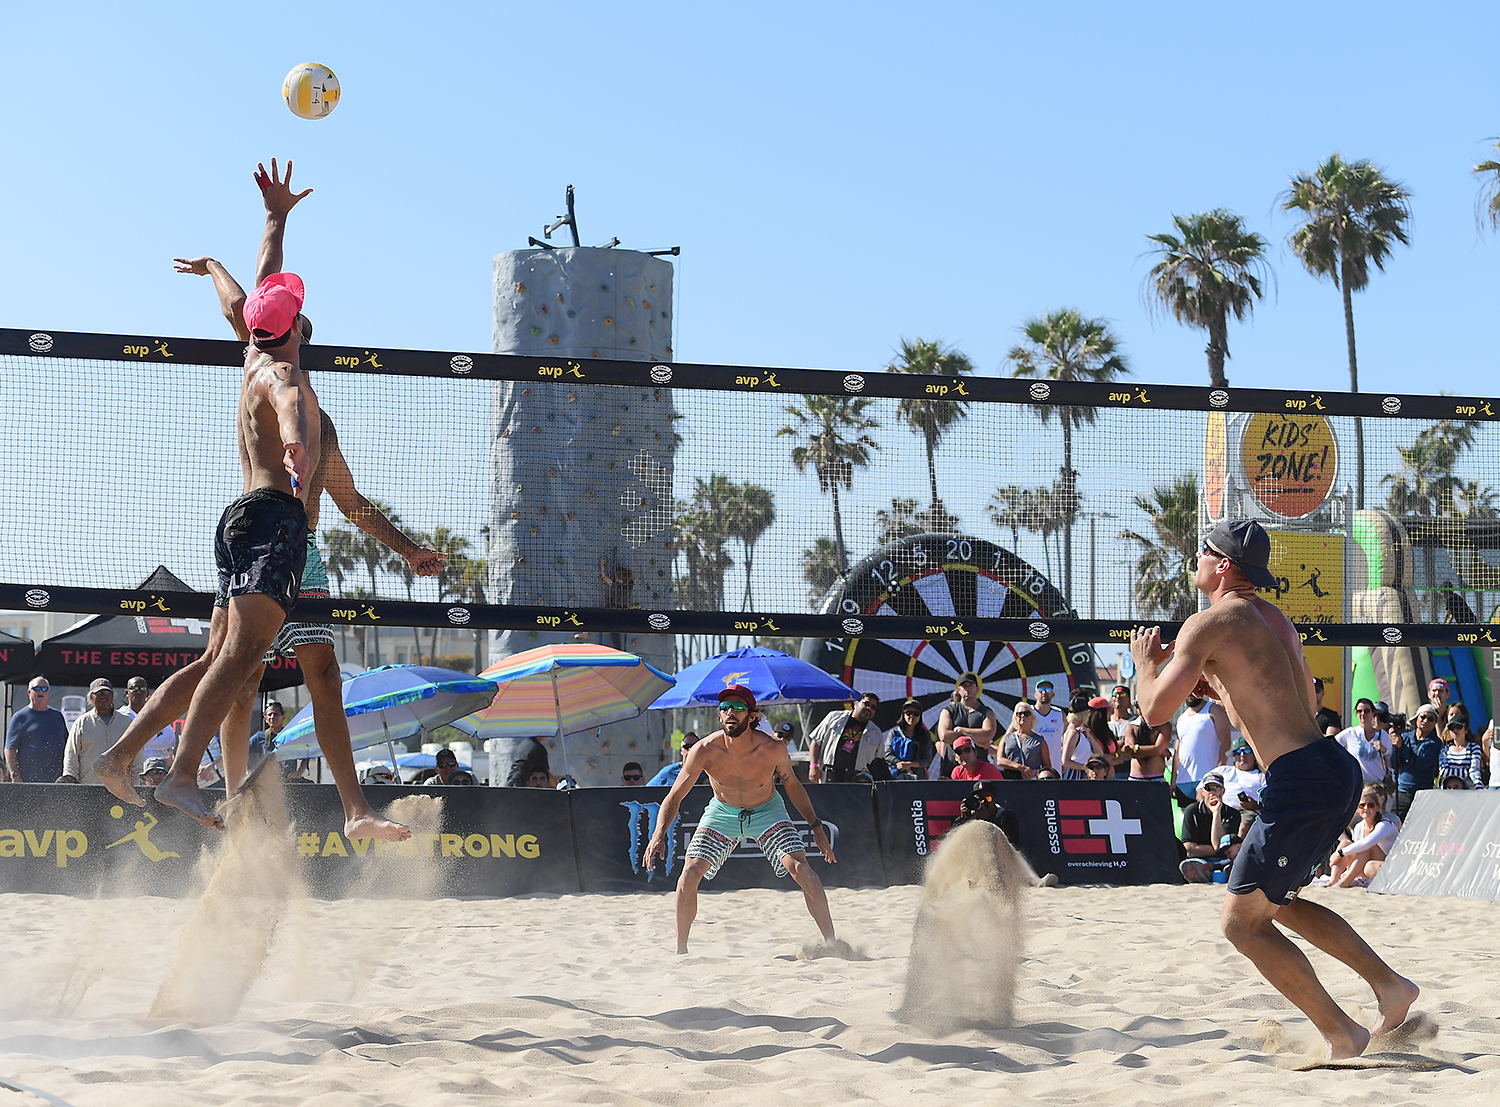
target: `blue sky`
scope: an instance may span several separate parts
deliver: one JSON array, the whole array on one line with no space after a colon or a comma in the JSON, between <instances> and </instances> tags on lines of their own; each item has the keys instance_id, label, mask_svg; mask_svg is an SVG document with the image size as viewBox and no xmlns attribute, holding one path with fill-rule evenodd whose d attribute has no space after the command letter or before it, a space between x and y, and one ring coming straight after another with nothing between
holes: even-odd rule
<instances>
[{"instance_id":1,"label":"blue sky","mask_svg":"<svg viewBox=\"0 0 1500 1107\"><path fill-rule=\"evenodd\" d=\"M1169 227L1172 214L1228 206L1272 241L1277 292L1231 333L1231 383L1336 389L1347 382L1339 293L1304 273L1283 243L1293 225L1276 204L1289 176L1335 151L1374 160L1413 191L1412 241L1355 301L1363 386L1370 391L1486 391L1492 362L1486 327L1500 279L1500 239L1475 232L1473 166L1500 130L1490 55L1497 17L1488 5L1360 5L862 4L295 5L286 28L269 27L270 7L53 3L7 10L0 123L10 155L0 189L8 229L0 242L0 326L218 336L209 286L171 272L174 254L212 253L247 274L261 222L250 173L257 159L294 158L297 183L317 189L294 216L288 263L306 275L320 339L385 347L490 348L490 257L520 246L560 209L565 185L577 186L585 243L620 237L629 248L680 246L679 359L870 370L883 365L902 335L956 342L987 373L996 373L1025 318L1066 304L1112 320L1140 381L1204 382L1203 335L1152 317L1140 298L1146 234ZM294 119L279 98L281 76L299 60L322 60L340 76L345 97L333 117L313 124Z\"/></svg>"}]
</instances>

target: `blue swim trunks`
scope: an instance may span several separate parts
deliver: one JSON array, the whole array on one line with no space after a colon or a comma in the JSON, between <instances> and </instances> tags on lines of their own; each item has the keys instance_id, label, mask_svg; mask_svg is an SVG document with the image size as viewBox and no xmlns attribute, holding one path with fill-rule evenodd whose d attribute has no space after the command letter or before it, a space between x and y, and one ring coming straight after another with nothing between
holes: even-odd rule
<instances>
[{"instance_id":1,"label":"blue swim trunks","mask_svg":"<svg viewBox=\"0 0 1500 1107\"><path fill-rule=\"evenodd\" d=\"M1335 741L1319 740L1276 758L1267 770L1259 817L1245 838L1229 875L1228 892L1243 895L1258 889L1274 904L1290 903L1299 889L1311 881L1314 871L1326 861L1354 817L1364 783L1360 763Z\"/></svg>"},{"instance_id":2,"label":"blue swim trunks","mask_svg":"<svg viewBox=\"0 0 1500 1107\"><path fill-rule=\"evenodd\" d=\"M687 859L700 858L711 862L705 879L713 879L741 840L754 840L779 878L787 874L782 860L787 855L806 851L806 845L792 823L780 794L775 792L766 803L753 809L737 809L723 803L715 797L709 801L685 854Z\"/></svg>"},{"instance_id":3,"label":"blue swim trunks","mask_svg":"<svg viewBox=\"0 0 1500 1107\"><path fill-rule=\"evenodd\" d=\"M306 557L307 520L304 505L292 495L271 488L258 488L246 493L226 508L216 532L214 546L218 585L214 605L227 608L232 598L248 594L267 594L288 613L295 607Z\"/></svg>"}]
</instances>

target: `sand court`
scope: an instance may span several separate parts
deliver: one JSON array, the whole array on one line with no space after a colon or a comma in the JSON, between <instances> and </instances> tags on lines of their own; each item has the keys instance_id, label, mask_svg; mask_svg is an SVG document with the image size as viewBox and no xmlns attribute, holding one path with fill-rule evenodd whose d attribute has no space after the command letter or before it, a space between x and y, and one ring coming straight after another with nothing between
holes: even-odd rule
<instances>
[{"instance_id":1,"label":"sand court","mask_svg":"<svg viewBox=\"0 0 1500 1107\"><path fill-rule=\"evenodd\" d=\"M1026 892L1026 950L1017 968L1013 1027L933 1036L897 1020L922 889L829 890L838 932L869 960L796 959L817 936L794 891L705 892L689 956L673 954L671 895L537 897L509 900L291 900L260 972L232 1017L209 1023L148 1018L199 904L151 897L88 901L45 895L0 895L9 934L0 957L0 1081L36 1088L73 1107L196 1104L458 1104L522 1099L542 1103L655 1104L900 1101L947 1103L978 1092L1024 1103L1205 1104L1230 1101L1491 1104L1500 1068L1500 1020L1496 1020L1493 904L1318 890L1425 990L1416 1007L1436 1024L1435 1038L1388 1044L1359 1063L1376 1068L1295 1071L1317 1062L1317 1034L1216 932L1220 887L1054 888ZM1337 999L1352 1011L1371 1003L1362 981L1314 950L1313 962ZM0 1107L46 1101L0 1087ZM205 967L227 951L203 949Z\"/></svg>"}]
</instances>

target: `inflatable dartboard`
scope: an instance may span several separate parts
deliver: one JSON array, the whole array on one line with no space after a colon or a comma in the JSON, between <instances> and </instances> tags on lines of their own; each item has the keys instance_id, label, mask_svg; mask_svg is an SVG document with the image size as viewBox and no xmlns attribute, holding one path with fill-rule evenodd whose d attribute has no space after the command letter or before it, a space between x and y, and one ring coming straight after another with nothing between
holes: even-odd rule
<instances>
[{"instance_id":1,"label":"inflatable dartboard","mask_svg":"<svg viewBox=\"0 0 1500 1107\"><path fill-rule=\"evenodd\" d=\"M922 702L924 721L933 728L961 673L972 670L979 676L981 700L995 711L1002 729L1008 725L1013 707L1022 699L1034 698L1036 681L1047 677L1055 683L1058 704L1065 707L1072 690L1097 687L1093 648L1087 643L981 641L970 639L860 638L805 639L801 656L862 692L873 691L882 699L876 722L887 730L897 722L903 701L912 697ZM936 624L968 618L1029 618L1067 613L1068 605L1059 591L1033 566L993 543L968 536L924 534L891 542L853 567L846 580L825 597L819 612L860 617L890 615L917 616Z\"/></svg>"}]
</instances>

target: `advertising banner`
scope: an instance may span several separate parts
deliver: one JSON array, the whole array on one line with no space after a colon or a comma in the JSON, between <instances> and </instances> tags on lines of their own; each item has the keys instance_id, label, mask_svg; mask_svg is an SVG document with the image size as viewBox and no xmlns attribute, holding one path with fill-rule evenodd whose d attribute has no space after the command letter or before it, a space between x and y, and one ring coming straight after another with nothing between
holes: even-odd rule
<instances>
[{"instance_id":1,"label":"advertising banner","mask_svg":"<svg viewBox=\"0 0 1500 1107\"><path fill-rule=\"evenodd\" d=\"M1398 837L1369 889L1373 892L1416 895L1451 896L1500 902L1500 791L1430 790L1418 791Z\"/></svg>"},{"instance_id":2,"label":"advertising banner","mask_svg":"<svg viewBox=\"0 0 1500 1107\"><path fill-rule=\"evenodd\" d=\"M588 892L671 891L682 872L684 853L713 791L703 783L691 789L668 839L668 857L648 873L641 864L648 843L657 826L658 813L668 788L607 788L575 790L571 795L583 890ZM807 785L814 810L827 827L837 864L825 863L805 822L788 801L788 812L805 843L808 857L823 884L833 887L879 887L885 884L880 845L876 835L870 785L864 784ZM742 842L713 880L703 882L703 890L730 890L755 887L795 887L788 878L778 878L754 842Z\"/></svg>"},{"instance_id":3,"label":"advertising banner","mask_svg":"<svg viewBox=\"0 0 1500 1107\"><path fill-rule=\"evenodd\" d=\"M1104 883L1122 885L1181 882L1168 787L1164 783L996 781L992 782L998 802L1017 816L1020 828L1018 848L1039 875L1055 874L1061 884ZM875 789L876 822L885 852L887 880L892 884L921 882L925 861L958 816L962 799L973 791L973 783L929 781L884 783Z\"/></svg>"},{"instance_id":4,"label":"advertising banner","mask_svg":"<svg viewBox=\"0 0 1500 1107\"><path fill-rule=\"evenodd\" d=\"M308 890L320 897L434 895L506 896L536 892L576 892L580 889L566 794L540 790L459 788L431 790L443 799L443 817L436 833L418 834L406 843L347 840L342 834L344 820L337 792L332 786L300 785L286 788L287 811L295 825L292 841ZM148 799L145 809L123 804L101 786L13 784L0 789L0 892L43 892L79 895L182 894L191 890L202 850L222 844L222 832L204 829L181 812ZM365 792L378 810L401 796L429 790L397 787L369 787ZM410 882L411 868L399 863L414 858L431 859L419 889ZM211 802L223 793L208 790Z\"/></svg>"}]
</instances>

